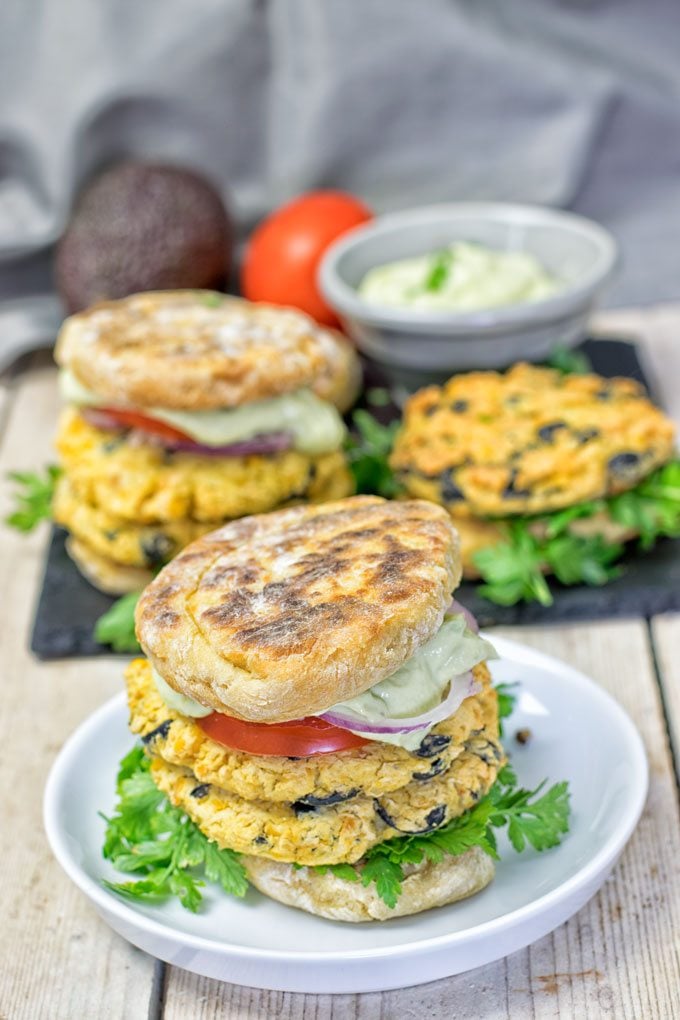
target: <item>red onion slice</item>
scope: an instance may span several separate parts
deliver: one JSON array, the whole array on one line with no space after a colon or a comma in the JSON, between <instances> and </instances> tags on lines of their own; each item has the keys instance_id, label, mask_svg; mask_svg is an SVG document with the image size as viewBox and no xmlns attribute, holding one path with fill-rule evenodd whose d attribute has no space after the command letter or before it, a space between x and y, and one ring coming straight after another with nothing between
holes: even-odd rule
<instances>
[{"instance_id":1,"label":"red onion slice","mask_svg":"<svg viewBox=\"0 0 680 1020\"><path fill-rule=\"evenodd\" d=\"M481 691L481 687L469 671L453 678L446 698L438 706L418 716L384 721L377 723L371 723L361 719L349 711L343 712L341 708L333 709L319 717L338 727L362 733L407 733L430 727L454 714L466 698Z\"/></svg>"},{"instance_id":2,"label":"red onion slice","mask_svg":"<svg viewBox=\"0 0 680 1020\"><path fill-rule=\"evenodd\" d=\"M189 441L167 441L163 444L166 449L175 452L188 452L211 456L246 456L258 454L268 454L282 452L290 448L293 443L293 435L288 432L275 432L255 436L248 439L221 446L209 446Z\"/></svg>"},{"instance_id":3,"label":"red onion slice","mask_svg":"<svg viewBox=\"0 0 680 1020\"><path fill-rule=\"evenodd\" d=\"M463 615L470 630L476 634L479 633L479 626L477 621L473 614L469 610L456 600L453 599L447 611L447 615Z\"/></svg>"},{"instance_id":4,"label":"red onion slice","mask_svg":"<svg viewBox=\"0 0 680 1020\"><path fill-rule=\"evenodd\" d=\"M110 431L114 430L121 431L124 427L112 416L101 410L91 407L82 407L78 409L81 416L92 425L103 430Z\"/></svg>"},{"instance_id":5,"label":"red onion slice","mask_svg":"<svg viewBox=\"0 0 680 1020\"><path fill-rule=\"evenodd\" d=\"M98 428L108 431L128 431L130 441L135 445L150 445L174 452L186 452L206 456L229 457L237 457L253 455L264 455L282 452L288 449L293 445L294 438L291 432L282 431L263 434L221 446L210 446L190 440L178 440L168 439L142 429L127 429L113 416L104 411L86 406L80 413L89 423Z\"/></svg>"}]
</instances>

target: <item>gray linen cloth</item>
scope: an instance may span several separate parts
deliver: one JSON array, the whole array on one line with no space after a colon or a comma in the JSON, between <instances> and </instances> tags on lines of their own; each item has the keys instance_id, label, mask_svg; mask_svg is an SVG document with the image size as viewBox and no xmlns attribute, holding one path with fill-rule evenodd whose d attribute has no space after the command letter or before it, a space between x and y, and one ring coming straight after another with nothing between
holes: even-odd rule
<instances>
[{"instance_id":1,"label":"gray linen cloth","mask_svg":"<svg viewBox=\"0 0 680 1020\"><path fill-rule=\"evenodd\" d=\"M98 168L121 156L135 155L185 163L203 170L223 190L242 234L268 209L306 188L336 186L361 194L378 212L442 200L501 199L546 203L571 208L600 220L614 232L623 247L624 267L609 298L611 304L633 304L680 298L680 4L673 0L206 0L4 0L0 6L0 369L21 349L50 343L61 313L51 282L51 248L63 229L77 188Z\"/></svg>"}]
</instances>

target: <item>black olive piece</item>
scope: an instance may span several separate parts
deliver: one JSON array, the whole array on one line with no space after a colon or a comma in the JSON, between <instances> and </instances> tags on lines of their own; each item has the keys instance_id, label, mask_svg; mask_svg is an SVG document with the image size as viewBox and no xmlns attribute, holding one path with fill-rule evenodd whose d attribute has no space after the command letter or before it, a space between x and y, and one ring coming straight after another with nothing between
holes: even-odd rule
<instances>
[{"instance_id":1,"label":"black olive piece","mask_svg":"<svg viewBox=\"0 0 680 1020\"><path fill-rule=\"evenodd\" d=\"M309 795L299 799L295 804L306 806L313 808L322 807L344 802L357 796L360 792L358 788L355 788L343 793L338 791L332 793L325 797L317 797L313 795Z\"/></svg>"},{"instance_id":2,"label":"black olive piece","mask_svg":"<svg viewBox=\"0 0 680 1020\"><path fill-rule=\"evenodd\" d=\"M291 804L291 806L296 815L297 816L309 813L314 812L318 809L314 805L308 804L301 801L296 801Z\"/></svg>"},{"instance_id":3,"label":"black olive piece","mask_svg":"<svg viewBox=\"0 0 680 1020\"><path fill-rule=\"evenodd\" d=\"M102 446L103 452L108 453L112 453L122 445L125 441L126 433L122 433L115 437L106 441Z\"/></svg>"},{"instance_id":4,"label":"black olive piece","mask_svg":"<svg viewBox=\"0 0 680 1020\"><path fill-rule=\"evenodd\" d=\"M451 410L456 413L463 413L467 411L469 407L468 401L460 399L453 402L450 406Z\"/></svg>"},{"instance_id":5,"label":"black olive piece","mask_svg":"<svg viewBox=\"0 0 680 1020\"><path fill-rule=\"evenodd\" d=\"M464 494L457 484L455 483L452 470L449 469L442 472L440 476L441 490L442 498L448 503L457 502L464 499Z\"/></svg>"},{"instance_id":6,"label":"black olive piece","mask_svg":"<svg viewBox=\"0 0 680 1020\"><path fill-rule=\"evenodd\" d=\"M415 756L422 758L429 758L434 757L451 743L451 737L444 734L430 733L425 736L416 750L412 752Z\"/></svg>"},{"instance_id":7,"label":"black olive piece","mask_svg":"<svg viewBox=\"0 0 680 1020\"><path fill-rule=\"evenodd\" d=\"M495 764L500 761L502 757L502 753L497 745L487 740L482 742L466 742L465 747L483 762L488 765Z\"/></svg>"},{"instance_id":8,"label":"black olive piece","mask_svg":"<svg viewBox=\"0 0 680 1020\"><path fill-rule=\"evenodd\" d=\"M425 823L423 828L405 830L399 827L379 801L374 801L376 812L385 824L398 831L408 835L425 834L435 830L443 824L446 816L446 805L439 805L431 810L425 817Z\"/></svg>"},{"instance_id":9,"label":"black olive piece","mask_svg":"<svg viewBox=\"0 0 680 1020\"><path fill-rule=\"evenodd\" d=\"M190 791L190 796L197 799L201 799L208 795L210 788L210 784L199 784Z\"/></svg>"},{"instance_id":10,"label":"black olive piece","mask_svg":"<svg viewBox=\"0 0 680 1020\"><path fill-rule=\"evenodd\" d=\"M140 544L147 565L152 568L162 565L170 558L173 551L174 545L173 541L160 531L156 534L142 540Z\"/></svg>"},{"instance_id":11,"label":"black olive piece","mask_svg":"<svg viewBox=\"0 0 680 1020\"><path fill-rule=\"evenodd\" d=\"M262 846L270 844L266 836L260 834L253 840L253 844Z\"/></svg>"},{"instance_id":12,"label":"black olive piece","mask_svg":"<svg viewBox=\"0 0 680 1020\"><path fill-rule=\"evenodd\" d=\"M447 766L445 760L438 758L433 761L430 769L426 772L415 772L411 775L413 780L422 781L426 781L436 777L446 770Z\"/></svg>"},{"instance_id":13,"label":"black olive piece","mask_svg":"<svg viewBox=\"0 0 680 1020\"><path fill-rule=\"evenodd\" d=\"M142 741L144 744L148 744L157 738L166 739L171 725L172 725L173 719L167 719L153 730L142 736Z\"/></svg>"},{"instance_id":14,"label":"black olive piece","mask_svg":"<svg viewBox=\"0 0 680 1020\"><path fill-rule=\"evenodd\" d=\"M528 497L530 494L528 489L518 489L515 487L516 479L516 472L513 471L509 482L501 494L503 499L511 499Z\"/></svg>"},{"instance_id":15,"label":"black olive piece","mask_svg":"<svg viewBox=\"0 0 680 1020\"><path fill-rule=\"evenodd\" d=\"M638 454L630 452L614 455L608 462L608 468L610 472L616 475L625 475L638 466L640 459Z\"/></svg>"},{"instance_id":16,"label":"black olive piece","mask_svg":"<svg viewBox=\"0 0 680 1020\"><path fill-rule=\"evenodd\" d=\"M590 428L588 429L581 430L576 433L576 437L579 445L583 445L600 435L600 430L596 428Z\"/></svg>"},{"instance_id":17,"label":"black olive piece","mask_svg":"<svg viewBox=\"0 0 680 1020\"><path fill-rule=\"evenodd\" d=\"M556 432L567 427L566 423L560 421L556 421L545 425L538 429L538 437L543 441L550 444L553 440Z\"/></svg>"}]
</instances>

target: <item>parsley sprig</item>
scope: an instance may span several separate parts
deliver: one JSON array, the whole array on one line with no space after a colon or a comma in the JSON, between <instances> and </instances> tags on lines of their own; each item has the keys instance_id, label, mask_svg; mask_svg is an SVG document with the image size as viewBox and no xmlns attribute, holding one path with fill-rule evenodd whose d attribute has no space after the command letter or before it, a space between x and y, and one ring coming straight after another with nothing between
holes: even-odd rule
<instances>
[{"instance_id":1,"label":"parsley sprig","mask_svg":"<svg viewBox=\"0 0 680 1020\"><path fill-rule=\"evenodd\" d=\"M121 597L96 621L94 632L94 638L98 643L111 646L114 651L120 653L134 653L141 649L135 633L134 614L141 592L132 592Z\"/></svg>"},{"instance_id":2,"label":"parsley sprig","mask_svg":"<svg viewBox=\"0 0 680 1020\"><path fill-rule=\"evenodd\" d=\"M496 782L487 796L471 809L442 827L428 834L400 837L379 844L371 849L357 866L346 865L317 866L315 870L321 873L330 872L344 880L361 882L365 887L374 884L377 895L392 909L398 901L405 876L404 865L419 865L425 860L438 864L446 855L457 856L474 847L479 847L495 860L499 859L495 829L506 828L511 845L518 853L530 846L539 852L558 845L563 835L568 832L570 811L568 785L565 781L555 784L544 793L545 781L532 790L518 788L516 774L507 765L499 774Z\"/></svg>"},{"instance_id":3,"label":"parsley sprig","mask_svg":"<svg viewBox=\"0 0 680 1020\"><path fill-rule=\"evenodd\" d=\"M400 423L396 420L387 425L382 425L367 411L359 409L352 416L355 431L348 437L345 447L351 472L353 476L357 493L376 494L390 499L398 494L399 488L388 461Z\"/></svg>"},{"instance_id":4,"label":"parsley sprig","mask_svg":"<svg viewBox=\"0 0 680 1020\"><path fill-rule=\"evenodd\" d=\"M503 727L503 720L511 716L515 708L517 696L512 690L519 686L515 681L511 683L500 683L493 685L497 696L499 727L499 736L502 738L504 734Z\"/></svg>"},{"instance_id":5,"label":"parsley sprig","mask_svg":"<svg viewBox=\"0 0 680 1020\"><path fill-rule=\"evenodd\" d=\"M618 563L626 547L620 542L610 542L600 535L586 536L573 534L570 529L573 522L603 512L616 522L639 533L641 549L649 549L660 537L680 537L680 460L675 460L658 469L633 489L615 496L580 504L552 514L535 517L524 517L502 522L507 533L504 541L476 552L474 559L484 583L478 591L490 600L501 605L512 605L520 601L537 601L546 606L552 603L553 597L544 573L549 569L562 584L602 585L620 573Z\"/></svg>"},{"instance_id":6,"label":"parsley sprig","mask_svg":"<svg viewBox=\"0 0 680 1020\"><path fill-rule=\"evenodd\" d=\"M42 520L51 519L51 510L56 482L61 473L61 469L54 465L48 465L42 474L35 472L10 472L7 477L18 486L15 493L16 509L5 518L5 523L21 532L31 532Z\"/></svg>"},{"instance_id":7,"label":"parsley sprig","mask_svg":"<svg viewBox=\"0 0 680 1020\"><path fill-rule=\"evenodd\" d=\"M247 875L236 852L221 849L201 833L197 826L179 809L173 807L154 783L149 771L150 763L142 748L136 747L122 760L117 778L118 801L115 814L109 818L103 816L107 824L102 854L120 872L142 876L130 881L117 883L104 881L106 887L127 898L146 901L155 901L177 896L183 906L193 912L197 911L202 901L201 889L206 885L200 874L232 896L243 897L248 889Z\"/></svg>"}]
</instances>

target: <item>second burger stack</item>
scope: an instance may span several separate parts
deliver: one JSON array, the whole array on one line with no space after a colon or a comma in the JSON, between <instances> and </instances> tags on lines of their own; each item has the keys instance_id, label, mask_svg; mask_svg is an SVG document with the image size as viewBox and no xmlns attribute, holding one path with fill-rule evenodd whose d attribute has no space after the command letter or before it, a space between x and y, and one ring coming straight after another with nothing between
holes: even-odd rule
<instances>
[{"instance_id":1,"label":"second burger stack","mask_svg":"<svg viewBox=\"0 0 680 1020\"><path fill-rule=\"evenodd\" d=\"M140 294L101 304L67 319L58 340L56 353L66 407L60 422L57 445L63 470L53 504L54 520L69 530L68 551L84 575L99 588L114 595L138 589L149 581L156 569L194 539L231 519L300 502L320 502L345 496L353 490L342 447L346 431L340 414L354 402L360 379L359 361L351 346L332 330L322 329L300 312L257 304L211 292L177 291Z\"/></svg>"}]
</instances>

